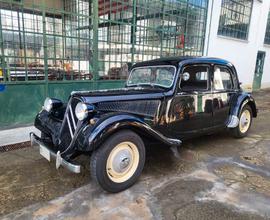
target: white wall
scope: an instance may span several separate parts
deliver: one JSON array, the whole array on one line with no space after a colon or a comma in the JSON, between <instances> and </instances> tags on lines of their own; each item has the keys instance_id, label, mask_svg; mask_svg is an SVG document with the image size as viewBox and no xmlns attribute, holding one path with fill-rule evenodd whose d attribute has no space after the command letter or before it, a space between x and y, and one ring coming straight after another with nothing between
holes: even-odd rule
<instances>
[{"instance_id":1,"label":"white wall","mask_svg":"<svg viewBox=\"0 0 270 220\"><path fill-rule=\"evenodd\" d=\"M262 84L263 87L270 87L270 46L264 46L264 39L268 15L268 13L270 6L270 0L265 0L262 2L258 0L253 0L253 6L250 26L248 40L241 40L220 36L217 35L221 8L221 0L209 0L209 9L207 25L207 32L205 48L204 55L212 57L217 57L225 59L231 61L235 66L238 72L239 80L243 83L243 87L251 89L252 85L256 62L257 52L260 50L266 52L266 56Z\"/></svg>"}]
</instances>

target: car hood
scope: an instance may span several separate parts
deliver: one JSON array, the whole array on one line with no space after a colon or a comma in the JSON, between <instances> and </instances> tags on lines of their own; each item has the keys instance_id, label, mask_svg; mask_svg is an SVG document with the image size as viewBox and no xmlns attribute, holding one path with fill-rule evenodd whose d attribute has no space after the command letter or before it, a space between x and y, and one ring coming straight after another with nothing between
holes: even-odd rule
<instances>
[{"instance_id":1,"label":"car hood","mask_svg":"<svg viewBox=\"0 0 270 220\"><path fill-rule=\"evenodd\" d=\"M140 100L147 100L160 99L164 97L164 93L165 91L161 89L136 87L137 88L132 88L112 89L104 90L88 91L84 91L72 92L72 97L77 97L79 98L86 103L90 103L92 104L101 102L116 101Z\"/></svg>"},{"instance_id":2,"label":"car hood","mask_svg":"<svg viewBox=\"0 0 270 220\"><path fill-rule=\"evenodd\" d=\"M78 98L84 102L95 105L97 110L101 112L114 112L127 113L139 115L145 117L155 117L157 114L160 104L161 106L161 101L165 95L164 90L160 89L130 88L124 88L122 89L104 90L85 92L73 92L72 97L74 98Z\"/></svg>"}]
</instances>

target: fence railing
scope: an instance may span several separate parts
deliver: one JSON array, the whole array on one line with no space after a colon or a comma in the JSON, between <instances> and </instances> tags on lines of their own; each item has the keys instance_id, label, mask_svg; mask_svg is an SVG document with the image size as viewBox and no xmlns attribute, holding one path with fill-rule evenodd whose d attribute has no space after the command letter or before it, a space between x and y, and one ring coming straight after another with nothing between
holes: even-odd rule
<instances>
[{"instance_id":1,"label":"fence railing","mask_svg":"<svg viewBox=\"0 0 270 220\"><path fill-rule=\"evenodd\" d=\"M91 80L97 81L102 80L122 80L126 78L133 63L165 56L202 55L204 42L207 11L207 0L110 0L95 0L91 1L79 0L61 0L50 1L40 0L40 4L35 0L27 0L22 3L15 1L0 0L0 82L8 84L31 82L45 83L65 81L73 81L77 82Z\"/></svg>"}]
</instances>

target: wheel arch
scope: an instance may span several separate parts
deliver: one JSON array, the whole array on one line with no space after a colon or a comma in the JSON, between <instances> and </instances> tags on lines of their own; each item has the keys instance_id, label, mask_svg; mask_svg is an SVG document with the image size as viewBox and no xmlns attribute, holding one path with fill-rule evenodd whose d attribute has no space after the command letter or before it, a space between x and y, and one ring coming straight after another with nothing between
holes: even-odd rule
<instances>
[{"instance_id":1,"label":"wheel arch","mask_svg":"<svg viewBox=\"0 0 270 220\"><path fill-rule=\"evenodd\" d=\"M257 108L256 103L254 99L251 95L252 94L247 93L243 93L239 95L238 95L234 102L232 104L231 108L230 115L234 115L238 117L239 114L242 108L247 104L251 107L252 111L252 113L253 117L257 117Z\"/></svg>"},{"instance_id":2,"label":"wheel arch","mask_svg":"<svg viewBox=\"0 0 270 220\"><path fill-rule=\"evenodd\" d=\"M234 100L231 105L230 113L227 125L228 128L233 128L238 126L239 122L239 115L242 109L245 105L249 105L250 106L252 111L252 115L254 118L257 117L257 108L256 103L254 99L251 95L251 94L243 92L234 98Z\"/></svg>"},{"instance_id":3,"label":"wheel arch","mask_svg":"<svg viewBox=\"0 0 270 220\"><path fill-rule=\"evenodd\" d=\"M252 111L252 115L255 119L257 116L257 110L255 102L251 101L249 101L245 104L247 104L251 107Z\"/></svg>"}]
</instances>

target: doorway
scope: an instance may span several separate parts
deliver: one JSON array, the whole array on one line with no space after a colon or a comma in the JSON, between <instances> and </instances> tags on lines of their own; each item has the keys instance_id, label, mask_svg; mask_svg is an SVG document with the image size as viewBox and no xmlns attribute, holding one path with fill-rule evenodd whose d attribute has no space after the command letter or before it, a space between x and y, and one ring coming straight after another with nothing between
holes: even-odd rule
<instances>
[{"instance_id":1,"label":"doorway","mask_svg":"<svg viewBox=\"0 0 270 220\"><path fill-rule=\"evenodd\" d=\"M261 83L263 74L264 64L266 53L262 51L258 51L257 57L255 70L253 84L253 90L259 90L261 87Z\"/></svg>"}]
</instances>

